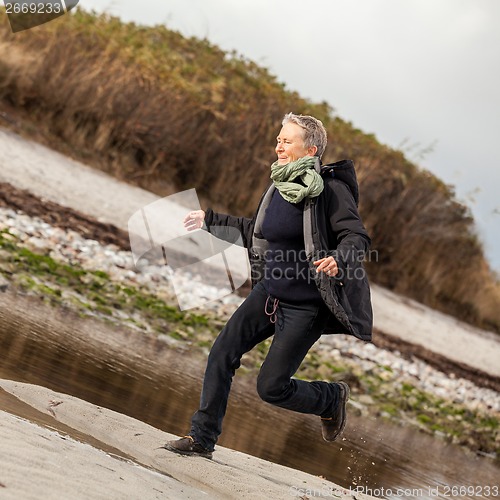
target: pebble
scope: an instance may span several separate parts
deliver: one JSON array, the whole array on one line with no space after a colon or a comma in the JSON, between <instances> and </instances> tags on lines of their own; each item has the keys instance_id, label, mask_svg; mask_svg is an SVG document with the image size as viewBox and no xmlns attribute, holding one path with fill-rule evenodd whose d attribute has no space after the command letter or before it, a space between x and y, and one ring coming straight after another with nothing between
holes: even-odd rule
<instances>
[{"instance_id":1,"label":"pebble","mask_svg":"<svg viewBox=\"0 0 500 500\"><path fill-rule=\"evenodd\" d=\"M125 285L144 285L157 296L168 297L173 301L179 296L186 310L191 298L197 302L201 296L205 301L202 307L195 308L195 312L214 311L222 321L227 319L244 300L227 289L219 289L204 283L200 277L177 270L175 274L175 291L171 278L174 271L168 266L141 259L138 267L134 266L131 252L122 250L115 245L102 245L97 241L84 238L75 231L66 231L12 209L0 207L0 230L6 229L18 239L20 245L39 251L48 251L52 258L79 266L87 270L105 271L111 278ZM324 335L314 347L327 352L331 360L350 359L362 370L376 373L384 380L401 384L406 382L425 392L465 405L469 408L492 412L500 412L500 394L495 391L477 386L469 380L444 373L417 359L407 360L401 357L399 352L383 350L370 343L364 343L350 336ZM1 277L0 288L8 286L5 279ZM193 287L196 287L197 294L193 298ZM363 402L370 403L368 395Z\"/></svg>"},{"instance_id":2,"label":"pebble","mask_svg":"<svg viewBox=\"0 0 500 500\"><path fill-rule=\"evenodd\" d=\"M7 280L0 274L0 292L5 292L7 289L9 285L9 281Z\"/></svg>"}]
</instances>

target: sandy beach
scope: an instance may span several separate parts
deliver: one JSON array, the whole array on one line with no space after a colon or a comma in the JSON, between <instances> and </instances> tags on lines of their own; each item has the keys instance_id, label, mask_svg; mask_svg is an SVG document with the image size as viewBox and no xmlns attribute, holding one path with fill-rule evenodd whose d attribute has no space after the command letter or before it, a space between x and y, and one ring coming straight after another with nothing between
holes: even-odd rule
<instances>
[{"instance_id":1,"label":"sandy beach","mask_svg":"<svg viewBox=\"0 0 500 500\"><path fill-rule=\"evenodd\" d=\"M351 499L372 497L349 491L323 479L231 450L219 447L213 460L196 457L182 457L159 448L159 444L176 437L129 417L64 394L57 393L42 387L0 379L0 400L12 413L0 411L0 447L0 498L25 499L45 498L49 499L70 498L74 499L125 498L157 499L162 498L188 499L211 498L263 498L284 499L310 496L312 492L322 493L325 498ZM31 421L15 417L15 411L26 405L31 408Z\"/></svg>"}]
</instances>

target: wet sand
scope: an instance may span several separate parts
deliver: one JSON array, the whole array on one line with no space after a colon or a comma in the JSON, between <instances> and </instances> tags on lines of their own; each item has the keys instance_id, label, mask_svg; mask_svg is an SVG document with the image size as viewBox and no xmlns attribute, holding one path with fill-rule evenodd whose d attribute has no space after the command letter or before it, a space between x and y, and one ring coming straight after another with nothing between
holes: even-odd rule
<instances>
[{"instance_id":1,"label":"wet sand","mask_svg":"<svg viewBox=\"0 0 500 500\"><path fill-rule=\"evenodd\" d=\"M11 412L0 411L0 497L12 499L51 498L93 499L102 498L194 498L262 498L285 499L323 494L325 498L358 499L372 498L357 492L352 493L326 480L219 446L213 460L196 457L182 457L158 447L166 441L176 437L137 420L64 394L54 392L43 387L0 379L0 400ZM33 414L28 421L15 416L16 410L24 412L26 404L33 409Z\"/></svg>"}]
</instances>

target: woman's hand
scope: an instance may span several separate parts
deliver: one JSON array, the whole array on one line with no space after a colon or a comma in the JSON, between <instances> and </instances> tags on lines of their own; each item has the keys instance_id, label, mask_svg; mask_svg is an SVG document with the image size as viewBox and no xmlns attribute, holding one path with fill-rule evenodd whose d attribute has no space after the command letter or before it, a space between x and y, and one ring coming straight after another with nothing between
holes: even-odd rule
<instances>
[{"instance_id":1,"label":"woman's hand","mask_svg":"<svg viewBox=\"0 0 500 500\"><path fill-rule=\"evenodd\" d=\"M329 276L336 276L339 271L337 264L335 260L332 256L329 256L313 262L314 265L317 266L316 272L325 272Z\"/></svg>"},{"instance_id":2,"label":"woman's hand","mask_svg":"<svg viewBox=\"0 0 500 500\"><path fill-rule=\"evenodd\" d=\"M183 221L185 228L189 231L202 228L204 222L205 214L204 210L195 210L197 211L192 211L187 214Z\"/></svg>"}]
</instances>

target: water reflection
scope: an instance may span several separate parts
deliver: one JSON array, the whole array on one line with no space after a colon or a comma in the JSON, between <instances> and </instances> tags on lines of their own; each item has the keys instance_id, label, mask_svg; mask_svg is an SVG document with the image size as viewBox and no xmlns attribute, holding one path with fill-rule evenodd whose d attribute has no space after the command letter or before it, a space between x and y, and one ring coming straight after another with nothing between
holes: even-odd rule
<instances>
[{"instance_id":1,"label":"water reflection","mask_svg":"<svg viewBox=\"0 0 500 500\"><path fill-rule=\"evenodd\" d=\"M367 492L396 498L397 488L406 489L404 498L447 498L443 485L496 485L500 469L488 459L481 458L410 428L402 428L379 421L350 415L344 439L333 444L321 441L319 419L282 410L262 402L258 397L251 377L237 376L235 382L220 444L235 449L314 474L323 476L345 487ZM68 316L63 334L55 327L58 321L46 318L11 315L1 307L0 346L2 354L0 361L0 377L46 386L56 391L67 393L144 421L156 427L178 435L184 434L188 429L189 419L197 405L204 363L190 359L189 355L173 351L160 342L151 339L137 344L127 339L127 346L120 346L120 333L109 329L105 335L118 335L114 341L83 340L76 332L78 320Z\"/></svg>"}]
</instances>

